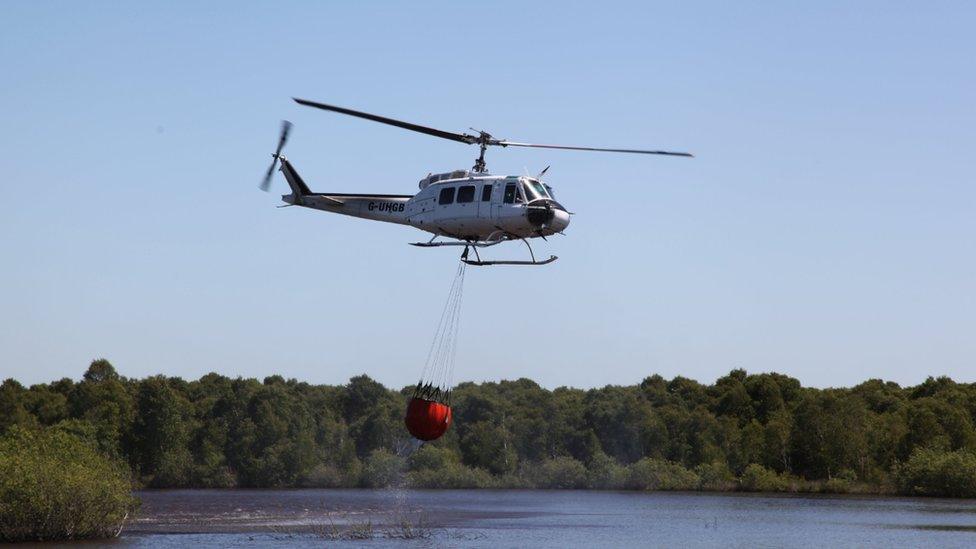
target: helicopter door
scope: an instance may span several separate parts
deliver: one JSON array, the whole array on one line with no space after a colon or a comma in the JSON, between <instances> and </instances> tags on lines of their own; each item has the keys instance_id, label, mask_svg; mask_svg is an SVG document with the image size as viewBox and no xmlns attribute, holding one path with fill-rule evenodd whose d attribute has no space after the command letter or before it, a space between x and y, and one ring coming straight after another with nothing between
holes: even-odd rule
<instances>
[{"instance_id":1,"label":"helicopter door","mask_svg":"<svg viewBox=\"0 0 976 549\"><path fill-rule=\"evenodd\" d=\"M487 220L491 219L493 215L492 197L494 193L493 190L496 185L491 182L487 182L479 187L480 199L478 206L478 215L480 219Z\"/></svg>"},{"instance_id":2,"label":"helicopter door","mask_svg":"<svg viewBox=\"0 0 976 549\"><path fill-rule=\"evenodd\" d=\"M508 230L513 230L515 227L509 227L510 222L524 215L524 211L520 206L524 204L517 185L516 181L502 181L496 184L497 187L494 193L493 209L494 213L493 220L496 225Z\"/></svg>"}]
</instances>

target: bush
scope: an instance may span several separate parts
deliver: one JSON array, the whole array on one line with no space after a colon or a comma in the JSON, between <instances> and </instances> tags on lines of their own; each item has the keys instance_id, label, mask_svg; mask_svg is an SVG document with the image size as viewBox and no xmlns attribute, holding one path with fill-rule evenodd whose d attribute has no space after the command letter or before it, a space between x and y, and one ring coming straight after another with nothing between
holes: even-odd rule
<instances>
[{"instance_id":1,"label":"bush","mask_svg":"<svg viewBox=\"0 0 976 549\"><path fill-rule=\"evenodd\" d=\"M102 456L91 446L64 430L30 431L14 426L0 441L0 541L40 541L114 537L119 533L128 514L136 505L130 494L130 484L126 470L122 465Z\"/></svg>"},{"instance_id":2,"label":"bush","mask_svg":"<svg viewBox=\"0 0 976 549\"><path fill-rule=\"evenodd\" d=\"M401 457L395 455L385 449L376 449L368 456L362 475L362 485L371 488L382 488L397 485L406 465L405 460Z\"/></svg>"},{"instance_id":3,"label":"bush","mask_svg":"<svg viewBox=\"0 0 976 549\"><path fill-rule=\"evenodd\" d=\"M192 487L197 488L206 488L213 489L232 488L238 486L238 480L236 475L233 470L226 466L194 465L192 472Z\"/></svg>"},{"instance_id":4,"label":"bush","mask_svg":"<svg viewBox=\"0 0 976 549\"><path fill-rule=\"evenodd\" d=\"M694 472L688 470L679 463L651 458L644 458L628 467L628 473L626 487L637 490L697 490L700 484L700 480Z\"/></svg>"},{"instance_id":5,"label":"bush","mask_svg":"<svg viewBox=\"0 0 976 549\"><path fill-rule=\"evenodd\" d=\"M976 498L976 454L965 451L954 451L950 452L928 449L917 449L910 457L908 461L899 468L898 474L899 488L905 494L915 495Z\"/></svg>"},{"instance_id":6,"label":"bush","mask_svg":"<svg viewBox=\"0 0 976 549\"><path fill-rule=\"evenodd\" d=\"M447 448L436 446L428 443L423 445L408 458L408 466L411 471L435 470L445 470L451 465L459 463L459 458L454 452Z\"/></svg>"},{"instance_id":7,"label":"bush","mask_svg":"<svg viewBox=\"0 0 976 549\"><path fill-rule=\"evenodd\" d=\"M790 484L787 478L781 476L774 471L768 469L758 464L752 463L745 468L740 479L740 487L745 491L769 492L786 491L790 489Z\"/></svg>"},{"instance_id":8,"label":"bush","mask_svg":"<svg viewBox=\"0 0 976 549\"><path fill-rule=\"evenodd\" d=\"M408 484L414 488L443 489L483 488L497 487L498 483L494 477L484 469L465 466L461 463L458 455L450 449L430 444L425 444L411 455L408 461L410 472L408 476Z\"/></svg>"},{"instance_id":9,"label":"bush","mask_svg":"<svg viewBox=\"0 0 976 549\"><path fill-rule=\"evenodd\" d=\"M854 487L854 483L843 478L834 477L823 483L821 490L822 492L834 494L846 494L852 492Z\"/></svg>"},{"instance_id":10,"label":"bush","mask_svg":"<svg viewBox=\"0 0 976 549\"><path fill-rule=\"evenodd\" d=\"M349 482L345 475L335 466L327 464L319 464L301 478L298 486L305 488L343 488L355 486L357 479L353 479L353 482Z\"/></svg>"},{"instance_id":11,"label":"bush","mask_svg":"<svg viewBox=\"0 0 976 549\"><path fill-rule=\"evenodd\" d=\"M849 469L843 469L839 473L822 484L821 489L822 492L838 494L844 494L854 492L858 489L856 473Z\"/></svg>"},{"instance_id":12,"label":"bush","mask_svg":"<svg viewBox=\"0 0 976 549\"><path fill-rule=\"evenodd\" d=\"M408 473L408 484L413 488L446 489L489 488L498 486L499 482L489 473L484 469L468 467L459 463L450 463L438 469L428 468Z\"/></svg>"},{"instance_id":13,"label":"bush","mask_svg":"<svg viewBox=\"0 0 976 549\"><path fill-rule=\"evenodd\" d=\"M736 485L734 476L725 463L718 462L707 464L701 464L696 467L694 471L699 476L699 489L709 491L730 491L735 489Z\"/></svg>"},{"instance_id":14,"label":"bush","mask_svg":"<svg viewBox=\"0 0 976 549\"><path fill-rule=\"evenodd\" d=\"M570 457L558 457L542 463L536 472L534 481L537 487L542 488L567 489L578 489L587 487L587 469L581 462Z\"/></svg>"},{"instance_id":15,"label":"bush","mask_svg":"<svg viewBox=\"0 0 976 549\"><path fill-rule=\"evenodd\" d=\"M596 453L591 459L588 465L587 472L587 480L589 488L600 489L621 489L626 485L628 472L627 468L621 465L615 460L601 451Z\"/></svg>"}]
</instances>

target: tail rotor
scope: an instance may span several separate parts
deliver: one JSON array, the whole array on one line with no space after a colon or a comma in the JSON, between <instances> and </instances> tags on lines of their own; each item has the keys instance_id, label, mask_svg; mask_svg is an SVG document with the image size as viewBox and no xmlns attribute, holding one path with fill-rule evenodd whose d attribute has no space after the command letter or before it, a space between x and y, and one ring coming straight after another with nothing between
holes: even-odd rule
<instances>
[{"instance_id":1,"label":"tail rotor","mask_svg":"<svg viewBox=\"0 0 976 549\"><path fill-rule=\"evenodd\" d=\"M292 125L289 121L285 120L282 123L281 132L279 142L276 151L273 155L273 161L260 185L260 189L266 192L269 190L272 176L276 167L282 150L287 141Z\"/></svg>"}]
</instances>

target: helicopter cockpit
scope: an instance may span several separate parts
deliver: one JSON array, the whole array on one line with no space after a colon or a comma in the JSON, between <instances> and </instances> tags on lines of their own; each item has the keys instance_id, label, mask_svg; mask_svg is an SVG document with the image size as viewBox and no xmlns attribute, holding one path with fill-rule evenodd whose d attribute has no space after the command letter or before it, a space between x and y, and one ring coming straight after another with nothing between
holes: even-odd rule
<instances>
[{"instance_id":1,"label":"helicopter cockpit","mask_svg":"<svg viewBox=\"0 0 976 549\"><path fill-rule=\"evenodd\" d=\"M534 201L538 200L547 202L554 208L565 211L565 207L555 200L552 188L538 180L533 178L524 177L519 179L522 182L521 187L525 195L526 203L530 204Z\"/></svg>"},{"instance_id":2,"label":"helicopter cockpit","mask_svg":"<svg viewBox=\"0 0 976 549\"><path fill-rule=\"evenodd\" d=\"M529 178L521 178L523 188L527 201L531 201L536 199L545 198L551 199L552 197L548 190L548 187L537 180Z\"/></svg>"}]
</instances>

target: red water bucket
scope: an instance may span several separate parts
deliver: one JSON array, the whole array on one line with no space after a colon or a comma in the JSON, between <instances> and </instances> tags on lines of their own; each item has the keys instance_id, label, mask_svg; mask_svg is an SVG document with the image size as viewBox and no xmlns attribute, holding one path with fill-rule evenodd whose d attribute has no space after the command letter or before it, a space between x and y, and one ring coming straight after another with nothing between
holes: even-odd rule
<instances>
[{"instance_id":1,"label":"red water bucket","mask_svg":"<svg viewBox=\"0 0 976 549\"><path fill-rule=\"evenodd\" d=\"M449 428L452 418L452 412L450 406L442 403L413 397L408 404L405 421L408 431L416 438L423 441L430 441L441 437Z\"/></svg>"}]
</instances>

